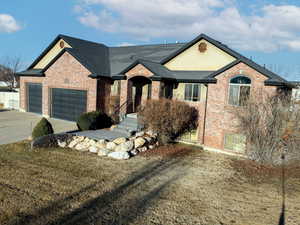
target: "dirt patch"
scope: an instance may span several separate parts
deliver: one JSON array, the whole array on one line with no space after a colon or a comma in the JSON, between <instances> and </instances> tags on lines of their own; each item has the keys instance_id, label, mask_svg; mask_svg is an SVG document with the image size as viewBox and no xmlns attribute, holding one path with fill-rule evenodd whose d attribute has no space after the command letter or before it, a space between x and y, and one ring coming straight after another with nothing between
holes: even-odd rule
<instances>
[{"instance_id":1,"label":"dirt patch","mask_svg":"<svg viewBox=\"0 0 300 225\"><path fill-rule=\"evenodd\" d=\"M139 156L144 157L176 157L188 155L193 153L193 151L198 151L202 150L201 148L197 147L180 144L170 144L168 145L163 146L144 152L140 153Z\"/></svg>"},{"instance_id":2,"label":"dirt patch","mask_svg":"<svg viewBox=\"0 0 300 225\"><path fill-rule=\"evenodd\" d=\"M230 164L235 171L236 171L237 175L240 175L248 179L249 181L250 182L255 184L273 182L273 180L278 180L282 179L283 173L283 168L284 170L284 175L286 179L299 178L300 178L300 162L294 162L291 164L283 166L285 167L279 166L263 165L250 160L239 160L233 159Z\"/></svg>"}]
</instances>

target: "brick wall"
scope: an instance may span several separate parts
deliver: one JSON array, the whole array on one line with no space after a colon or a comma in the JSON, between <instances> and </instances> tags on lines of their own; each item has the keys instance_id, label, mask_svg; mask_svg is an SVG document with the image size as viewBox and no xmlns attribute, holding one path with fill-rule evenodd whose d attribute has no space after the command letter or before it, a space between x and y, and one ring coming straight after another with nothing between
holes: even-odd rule
<instances>
[{"instance_id":1,"label":"brick wall","mask_svg":"<svg viewBox=\"0 0 300 225\"><path fill-rule=\"evenodd\" d=\"M83 66L72 56L66 52L45 72L45 77L21 77L20 82L20 105L21 109L27 111L27 102L26 83L32 82L37 83L42 83L43 87L43 114L46 116L50 116L50 88L63 88L68 89L87 90L87 111L92 111L97 109L97 84L97 80L89 78L88 75L91 73Z\"/></svg>"},{"instance_id":2,"label":"brick wall","mask_svg":"<svg viewBox=\"0 0 300 225\"><path fill-rule=\"evenodd\" d=\"M251 93L255 93L253 92L260 89L267 92L275 94L277 89L276 87L268 86L264 86L264 81L268 78L243 63L237 65L222 73L216 77L217 81L217 84L208 84L207 107L207 111L205 125L205 130L204 145L213 148L220 149L224 149L224 135L227 133L237 133L237 121L233 113L238 107L229 105L228 101L229 83L231 78L237 75L245 75L251 79Z\"/></svg>"}]
</instances>

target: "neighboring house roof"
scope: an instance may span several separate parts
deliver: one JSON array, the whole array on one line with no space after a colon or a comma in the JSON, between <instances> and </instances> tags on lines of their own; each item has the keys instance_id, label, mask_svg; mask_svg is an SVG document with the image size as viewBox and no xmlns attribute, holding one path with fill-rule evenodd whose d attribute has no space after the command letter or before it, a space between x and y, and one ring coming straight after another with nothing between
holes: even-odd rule
<instances>
[{"instance_id":1,"label":"neighboring house roof","mask_svg":"<svg viewBox=\"0 0 300 225\"><path fill-rule=\"evenodd\" d=\"M297 87L300 88L300 81L290 81L290 83L291 83Z\"/></svg>"},{"instance_id":2,"label":"neighboring house roof","mask_svg":"<svg viewBox=\"0 0 300 225\"><path fill-rule=\"evenodd\" d=\"M135 66L140 63L150 70L155 75L150 79L172 79L183 82L202 82L207 83L216 81L215 77L228 69L242 62L269 78L265 83L267 85L275 85L282 86L290 85L290 83L278 75L252 61L225 45L211 38L203 33L188 43L165 44L147 45L119 47L108 47L102 44L79 39L60 34L39 57L34 62L26 71L19 73L19 75L26 76L43 76L44 72L66 51L74 57L91 72L90 77L94 78L105 77L116 79L124 79L126 72ZM216 71L171 71L163 65L202 39L204 39L235 58L235 61ZM66 48L43 69L39 70L33 69L34 67L61 38L65 41L73 48Z\"/></svg>"}]
</instances>

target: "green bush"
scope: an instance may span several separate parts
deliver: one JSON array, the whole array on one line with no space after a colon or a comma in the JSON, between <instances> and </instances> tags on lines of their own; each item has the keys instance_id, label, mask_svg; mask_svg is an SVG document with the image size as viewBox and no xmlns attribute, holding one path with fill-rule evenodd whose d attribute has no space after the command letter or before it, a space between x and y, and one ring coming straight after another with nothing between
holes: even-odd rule
<instances>
[{"instance_id":1,"label":"green bush","mask_svg":"<svg viewBox=\"0 0 300 225\"><path fill-rule=\"evenodd\" d=\"M32 138L35 139L39 137L51 134L53 134L53 129L51 124L47 119L43 118L37 123L37 124L34 128L32 134Z\"/></svg>"},{"instance_id":2,"label":"green bush","mask_svg":"<svg viewBox=\"0 0 300 225\"><path fill-rule=\"evenodd\" d=\"M84 113L78 118L77 123L77 125L78 129L83 131L86 130L95 130L99 129L108 128L112 125L112 119L104 113L96 111L92 112Z\"/></svg>"}]
</instances>

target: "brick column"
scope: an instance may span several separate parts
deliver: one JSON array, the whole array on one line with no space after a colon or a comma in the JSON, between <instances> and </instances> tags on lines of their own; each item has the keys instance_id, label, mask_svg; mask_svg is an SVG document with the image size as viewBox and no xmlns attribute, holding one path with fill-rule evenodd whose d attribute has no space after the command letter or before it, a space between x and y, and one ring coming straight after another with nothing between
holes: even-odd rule
<instances>
[{"instance_id":1,"label":"brick column","mask_svg":"<svg viewBox=\"0 0 300 225\"><path fill-rule=\"evenodd\" d=\"M122 106L125 102L129 100L131 103L132 97L132 82L129 80L122 80L121 83L120 100L120 106ZM122 107L127 108L127 112L129 110L128 105Z\"/></svg>"},{"instance_id":2,"label":"brick column","mask_svg":"<svg viewBox=\"0 0 300 225\"><path fill-rule=\"evenodd\" d=\"M160 97L161 82L159 81L152 81L152 86L151 95L151 99L159 99Z\"/></svg>"},{"instance_id":3,"label":"brick column","mask_svg":"<svg viewBox=\"0 0 300 225\"><path fill-rule=\"evenodd\" d=\"M44 117L49 118L50 116L50 112L51 114L50 109L50 104L49 100L50 102L49 96L50 98L50 93L49 93L50 91L47 85L43 85L42 92L43 96L42 113Z\"/></svg>"}]
</instances>

